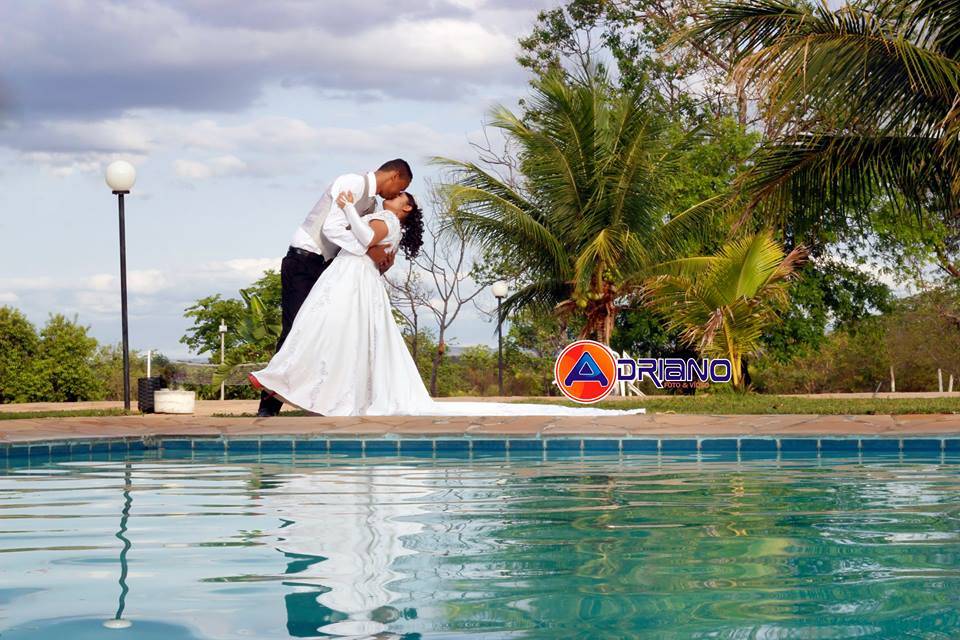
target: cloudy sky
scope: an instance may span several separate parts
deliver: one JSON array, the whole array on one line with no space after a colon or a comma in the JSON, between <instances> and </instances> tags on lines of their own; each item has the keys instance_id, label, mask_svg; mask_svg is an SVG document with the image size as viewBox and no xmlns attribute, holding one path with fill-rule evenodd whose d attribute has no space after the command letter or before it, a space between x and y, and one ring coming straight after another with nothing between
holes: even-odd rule
<instances>
[{"instance_id":1,"label":"cloudy sky","mask_svg":"<svg viewBox=\"0 0 960 640\"><path fill-rule=\"evenodd\" d=\"M188 324L181 313L196 298L218 292L231 296L268 268L276 268L293 232L329 181L340 172L370 170L386 159L403 155L414 165L416 192L433 172L424 160L431 155L474 157L469 142L478 137L486 111L496 102L512 105L525 91L527 77L514 61L517 37L529 30L538 10L554 3L548 0L121 0L26 0L0 3L0 243L0 304L12 304L41 325L51 311L77 315L101 341L120 341L116 203L103 181L103 167L113 159L128 159L138 167L137 183L127 205L128 272L131 310L131 346L136 349L157 348L177 358L190 355L178 341ZM459 344L491 343L494 329L471 311L453 330Z\"/></svg>"}]
</instances>

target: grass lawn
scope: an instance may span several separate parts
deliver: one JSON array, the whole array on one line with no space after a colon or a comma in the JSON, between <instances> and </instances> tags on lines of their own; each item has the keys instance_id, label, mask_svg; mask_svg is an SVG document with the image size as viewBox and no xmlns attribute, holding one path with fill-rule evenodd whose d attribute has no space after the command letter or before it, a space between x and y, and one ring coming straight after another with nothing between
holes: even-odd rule
<instances>
[{"instance_id":1,"label":"grass lawn","mask_svg":"<svg viewBox=\"0 0 960 640\"><path fill-rule=\"evenodd\" d=\"M123 409L83 409L84 410L38 411L10 412L0 412L0 421L7 420L49 418L95 417L116 416L128 415Z\"/></svg>"},{"instance_id":2,"label":"grass lawn","mask_svg":"<svg viewBox=\"0 0 960 640\"><path fill-rule=\"evenodd\" d=\"M727 415L734 414L885 415L912 414L960 414L960 398L818 398L749 394L718 394L690 396L651 396L633 399L620 399L597 403L600 408L622 409L644 407L648 413L701 414ZM6 412L0 412L0 421L8 420L49 418L104 417L128 415L122 408L94 409ZM254 413L215 413L212 417L255 417ZM579 406L574 403L558 399L552 402L547 400L527 400L523 401ZM285 411L282 415L296 417L311 415L302 411Z\"/></svg>"},{"instance_id":3,"label":"grass lawn","mask_svg":"<svg viewBox=\"0 0 960 640\"><path fill-rule=\"evenodd\" d=\"M912 414L949 414L960 413L960 398L814 398L752 394L721 394L715 395L681 396L649 396L642 398L601 402L596 405L601 408L624 409L644 407L648 413L703 414L725 415L734 414L883 415ZM213 417L254 417L253 413L218 413ZM553 402L546 400L524 400L530 402L582 406L571 402L558 400ZM300 411L283 412L284 416L306 416L311 414Z\"/></svg>"},{"instance_id":4,"label":"grass lawn","mask_svg":"<svg viewBox=\"0 0 960 640\"><path fill-rule=\"evenodd\" d=\"M850 415L943 414L960 413L960 398L817 398L752 394L719 394L714 395L680 396L649 396L644 398L597 403L601 408L626 408L645 407L649 413L726 414L803 414Z\"/></svg>"}]
</instances>

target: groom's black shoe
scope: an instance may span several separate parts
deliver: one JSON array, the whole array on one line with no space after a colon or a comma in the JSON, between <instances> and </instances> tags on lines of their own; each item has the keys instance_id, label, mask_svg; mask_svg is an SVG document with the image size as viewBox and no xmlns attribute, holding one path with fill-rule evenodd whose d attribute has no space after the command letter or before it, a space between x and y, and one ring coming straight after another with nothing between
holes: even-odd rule
<instances>
[{"instance_id":1,"label":"groom's black shoe","mask_svg":"<svg viewBox=\"0 0 960 640\"><path fill-rule=\"evenodd\" d=\"M261 395L261 400L258 409L257 417L273 417L279 415L282 404L282 402L278 399L265 391L263 391Z\"/></svg>"}]
</instances>

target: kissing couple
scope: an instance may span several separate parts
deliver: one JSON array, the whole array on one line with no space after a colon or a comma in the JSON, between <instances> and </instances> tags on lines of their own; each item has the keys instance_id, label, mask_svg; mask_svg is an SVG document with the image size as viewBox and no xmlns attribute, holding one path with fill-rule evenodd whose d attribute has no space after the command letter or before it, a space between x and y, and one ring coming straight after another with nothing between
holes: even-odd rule
<instances>
[{"instance_id":1,"label":"kissing couple","mask_svg":"<svg viewBox=\"0 0 960 640\"><path fill-rule=\"evenodd\" d=\"M334 180L295 233L281 266L282 300L282 329L275 354L265 369L249 374L250 383L262 390L259 417L278 415L283 401L324 416L351 416L420 415L431 416L624 415L644 412L578 408L554 405L475 402L437 402L431 399L392 312L384 276L401 249L408 260L417 256L423 241L423 212L413 195L407 191L414 175L407 161L396 158L365 174L344 174Z\"/></svg>"}]
</instances>

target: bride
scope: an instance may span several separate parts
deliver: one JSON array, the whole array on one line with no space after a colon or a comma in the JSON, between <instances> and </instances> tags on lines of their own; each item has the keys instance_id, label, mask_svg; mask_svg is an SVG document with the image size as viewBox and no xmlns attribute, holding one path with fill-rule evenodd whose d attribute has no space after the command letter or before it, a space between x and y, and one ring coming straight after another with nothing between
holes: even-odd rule
<instances>
[{"instance_id":1,"label":"bride","mask_svg":"<svg viewBox=\"0 0 960 640\"><path fill-rule=\"evenodd\" d=\"M392 313L386 286L374 262L365 255L342 250L319 278L295 318L289 336L265 369L250 374L250 382L305 410L327 416L384 415L481 416L566 415L581 416L634 414L644 410L620 411L550 405L477 402L435 402L429 395ZM404 193L383 202L384 209L361 218L353 205L353 194L341 194L324 223L324 230L335 225L347 226L364 249L375 244L386 245L391 253L402 247L409 258L415 256L420 246L422 212L411 194Z\"/></svg>"}]
</instances>

